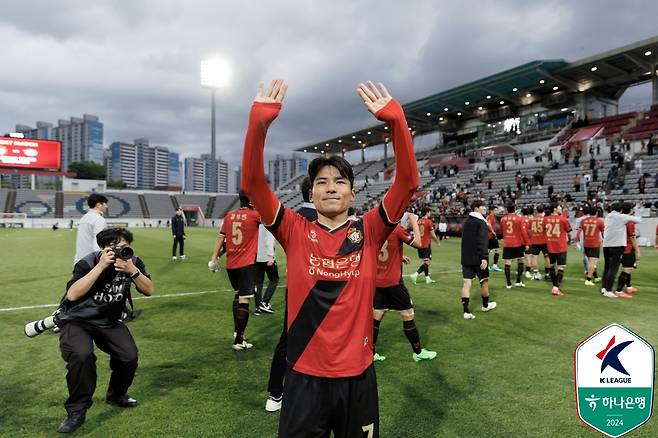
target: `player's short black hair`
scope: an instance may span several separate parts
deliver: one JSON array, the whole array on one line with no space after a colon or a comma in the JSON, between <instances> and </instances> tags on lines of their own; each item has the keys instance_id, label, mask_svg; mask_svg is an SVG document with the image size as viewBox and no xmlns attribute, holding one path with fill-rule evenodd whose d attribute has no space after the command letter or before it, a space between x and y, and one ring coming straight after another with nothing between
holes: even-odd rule
<instances>
[{"instance_id":1,"label":"player's short black hair","mask_svg":"<svg viewBox=\"0 0 658 438\"><path fill-rule=\"evenodd\" d=\"M471 204L471 210L474 211L478 208L483 206L486 205L484 201L479 199L474 201Z\"/></svg>"},{"instance_id":2,"label":"player's short black hair","mask_svg":"<svg viewBox=\"0 0 658 438\"><path fill-rule=\"evenodd\" d=\"M621 211L623 203L620 201L612 203L610 206L611 211L617 211L617 212Z\"/></svg>"},{"instance_id":3,"label":"player's short black hair","mask_svg":"<svg viewBox=\"0 0 658 438\"><path fill-rule=\"evenodd\" d=\"M333 155L331 156L323 156L313 159L309 165L308 170L308 174L311 184L313 184L320 170L327 166L332 166L336 168L341 176L349 180L350 188L353 188L354 178L354 173L351 164L346 160L339 156Z\"/></svg>"},{"instance_id":4,"label":"player's short black hair","mask_svg":"<svg viewBox=\"0 0 658 438\"><path fill-rule=\"evenodd\" d=\"M91 193L87 199L87 203L90 208L94 208L98 203L107 203L108 199L104 196L100 194L96 193Z\"/></svg>"},{"instance_id":5,"label":"player's short black hair","mask_svg":"<svg viewBox=\"0 0 658 438\"><path fill-rule=\"evenodd\" d=\"M431 212L430 211L429 207L423 207L420 212L421 213L421 217L424 217L427 213Z\"/></svg>"},{"instance_id":6,"label":"player's short black hair","mask_svg":"<svg viewBox=\"0 0 658 438\"><path fill-rule=\"evenodd\" d=\"M534 208L532 205L528 205L523 209L524 215L529 216L533 214L534 212Z\"/></svg>"},{"instance_id":7,"label":"player's short black hair","mask_svg":"<svg viewBox=\"0 0 658 438\"><path fill-rule=\"evenodd\" d=\"M304 202L310 202L310 193L312 189L312 184L310 178L307 176L305 176L300 186L300 189Z\"/></svg>"},{"instance_id":8,"label":"player's short black hair","mask_svg":"<svg viewBox=\"0 0 658 438\"><path fill-rule=\"evenodd\" d=\"M536 210L536 212L541 213L545 212L544 211L544 206L542 205L537 205Z\"/></svg>"},{"instance_id":9,"label":"player's short black hair","mask_svg":"<svg viewBox=\"0 0 658 438\"><path fill-rule=\"evenodd\" d=\"M549 205L550 214L554 214L553 213L559 206L559 204L555 202L551 203Z\"/></svg>"},{"instance_id":10,"label":"player's short black hair","mask_svg":"<svg viewBox=\"0 0 658 438\"><path fill-rule=\"evenodd\" d=\"M512 202L508 202L505 207L508 214L509 213L514 213L516 209L516 207L514 203Z\"/></svg>"},{"instance_id":11,"label":"player's short black hair","mask_svg":"<svg viewBox=\"0 0 658 438\"><path fill-rule=\"evenodd\" d=\"M250 201L246 194L242 191L239 192L239 197L240 207L249 207L250 203Z\"/></svg>"},{"instance_id":12,"label":"player's short black hair","mask_svg":"<svg viewBox=\"0 0 658 438\"><path fill-rule=\"evenodd\" d=\"M128 230L124 228L110 228L102 231L97 234L96 239L97 243L100 248L103 248L109 245L116 244L123 238L128 244L132 243L133 239L133 234Z\"/></svg>"},{"instance_id":13,"label":"player's short black hair","mask_svg":"<svg viewBox=\"0 0 658 438\"><path fill-rule=\"evenodd\" d=\"M625 202L622 205L621 212L624 214L630 214L633 209L633 205L631 203Z\"/></svg>"}]
</instances>

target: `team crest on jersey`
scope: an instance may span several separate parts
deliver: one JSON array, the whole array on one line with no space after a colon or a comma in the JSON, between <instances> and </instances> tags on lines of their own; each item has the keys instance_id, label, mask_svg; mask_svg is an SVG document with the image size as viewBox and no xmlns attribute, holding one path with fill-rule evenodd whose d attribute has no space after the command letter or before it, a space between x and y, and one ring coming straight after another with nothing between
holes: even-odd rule
<instances>
[{"instance_id":1,"label":"team crest on jersey","mask_svg":"<svg viewBox=\"0 0 658 438\"><path fill-rule=\"evenodd\" d=\"M312 242L317 243L318 243L317 239L317 235L315 231L313 230L311 230L308 235L308 237Z\"/></svg>"},{"instance_id":2,"label":"team crest on jersey","mask_svg":"<svg viewBox=\"0 0 658 438\"><path fill-rule=\"evenodd\" d=\"M362 242L363 238L363 234L360 229L354 228L350 228L348 231L347 236L350 241L354 244L358 244Z\"/></svg>"}]
</instances>

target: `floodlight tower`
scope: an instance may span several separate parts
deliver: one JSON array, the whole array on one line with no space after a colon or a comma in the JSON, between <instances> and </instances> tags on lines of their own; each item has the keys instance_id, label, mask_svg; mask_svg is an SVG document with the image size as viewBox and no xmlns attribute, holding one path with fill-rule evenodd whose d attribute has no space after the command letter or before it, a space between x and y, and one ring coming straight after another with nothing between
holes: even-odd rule
<instances>
[{"instance_id":1,"label":"floodlight tower","mask_svg":"<svg viewBox=\"0 0 658 438\"><path fill-rule=\"evenodd\" d=\"M215 111L215 90L227 85L229 78L229 67L227 62L223 59L214 57L205 59L201 61L201 85L206 88L210 88L211 92L211 160L210 183L213 192L218 192L217 181L216 139L215 130L216 120Z\"/></svg>"}]
</instances>

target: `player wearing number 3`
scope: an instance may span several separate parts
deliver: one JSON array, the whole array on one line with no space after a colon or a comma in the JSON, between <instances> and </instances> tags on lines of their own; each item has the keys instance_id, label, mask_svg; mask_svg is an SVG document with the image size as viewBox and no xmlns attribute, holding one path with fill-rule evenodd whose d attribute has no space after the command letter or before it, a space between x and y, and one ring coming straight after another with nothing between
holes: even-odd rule
<instances>
[{"instance_id":1,"label":"player wearing number 3","mask_svg":"<svg viewBox=\"0 0 658 438\"><path fill-rule=\"evenodd\" d=\"M252 344L247 343L244 337L244 332L246 328L249 316L249 301L254 295L256 272L256 260L258 245L258 233L260 221L260 216L251 206L249 199L241 192L240 197L240 208L226 214L208 266L211 271L216 271L220 251L225 243L227 260L226 266L229 279L235 293L233 304L234 330L235 334L232 348L237 351L251 348Z\"/></svg>"},{"instance_id":2,"label":"player wearing number 3","mask_svg":"<svg viewBox=\"0 0 658 438\"><path fill-rule=\"evenodd\" d=\"M551 214L544 218L544 225L547 241L547 247L549 254L549 273L553 284L552 291L552 295L557 296L561 296L565 294L559 289L564 276L564 272L567 261L567 251L569 243L569 234L571 227L567 218L562 215L562 208L556 203L552 203L549 207Z\"/></svg>"}]
</instances>

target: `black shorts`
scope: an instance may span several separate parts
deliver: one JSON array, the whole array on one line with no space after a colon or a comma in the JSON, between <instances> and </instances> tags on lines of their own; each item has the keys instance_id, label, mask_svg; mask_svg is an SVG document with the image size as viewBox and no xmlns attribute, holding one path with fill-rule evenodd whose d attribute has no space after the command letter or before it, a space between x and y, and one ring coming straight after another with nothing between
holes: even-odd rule
<instances>
[{"instance_id":1,"label":"black shorts","mask_svg":"<svg viewBox=\"0 0 658 438\"><path fill-rule=\"evenodd\" d=\"M560 253L549 253L549 259L551 264L562 265L566 265L567 263L567 252L564 252Z\"/></svg>"},{"instance_id":2,"label":"black shorts","mask_svg":"<svg viewBox=\"0 0 658 438\"><path fill-rule=\"evenodd\" d=\"M534 244L530 246L529 254L539 256L540 252L544 254L544 256L548 255L547 245L545 244Z\"/></svg>"},{"instance_id":3,"label":"black shorts","mask_svg":"<svg viewBox=\"0 0 658 438\"><path fill-rule=\"evenodd\" d=\"M524 252L525 248L522 246L518 247L504 247L503 252L503 256L502 256L504 260L515 259L524 257Z\"/></svg>"},{"instance_id":4,"label":"black shorts","mask_svg":"<svg viewBox=\"0 0 658 438\"><path fill-rule=\"evenodd\" d=\"M497 249L499 248L499 244L498 239L489 239L488 242L488 249L490 250Z\"/></svg>"},{"instance_id":5,"label":"black shorts","mask_svg":"<svg viewBox=\"0 0 658 438\"><path fill-rule=\"evenodd\" d=\"M626 254L626 253L622 255L621 262L623 268L634 268L635 266L636 260L636 256L634 251L629 252L631 253Z\"/></svg>"},{"instance_id":6,"label":"black shorts","mask_svg":"<svg viewBox=\"0 0 658 438\"><path fill-rule=\"evenodd\" d=\"M462 271L464 279L473 279L477 276L481 283L489 278L489 271L488 266L483 271L480 267L480 265L468 265L466 266L462 265Z\"/></svg>"},{"instance_id":7,"label":"black shorts","mask_svg":"<svg viewBox=\"0 0 658 438\"><path fill-rule=\"evenodd\" d=\"M244 297L249 297L253 296L256 282L256 274L257 276L256 264L239 268L231 269L227 269L228 276L232 287L234 291L238 292L238 295Z\"/></svg>"},{"instance_id":8,"label":"black shorts","mask_svg":"<svg viewBox=\"0 0 658 438\"><path fill-rule=\"evenodd\" d=\"M598 247L591 248L585 247L584 250L584 255L589 258L599 258L600 256L600 248Z\"/></svg>"},{"instance_id":9,"label":"black shorts","mask_svg":"<svg viewBox=\"0 0 658 438\"><path fill-rule=\"evenodd\" d=\"M447 233L448 232L443 232L439 231L438 234L439 239L440 241L444 239Z\"/></svg>"},{"instance_id":10,"label":"black shorts","mask_svg":"<svg viewBox=\"0 0 658 438\"><path fill-rule=\"evenodd\" d=\"M382 288L377 287L376 289L373 308L377 310L394 310L399 311L411 309L413 305L410 295L403 282L394 286Z\"/></svg>"},{"instance_id":11,"label":"black shorts","mask_svg":"<svg viewBox=\"0 0 658 438\"><path fill-rule=\"evenodd\" d=\"M379 421L377 385L374 365L370 365L362 374L353 377L339 378L328 378L311 376L289 369L284 380L284 395L279 423L278 436L284 438L329 436L332 430L335 437L379 437Z\"/></svg>"},{"instance_id":12,"label":"black shorts","mask_svg":"<svg viewBox=\"0 0 658 438\"><path fill-rule=\"evenodd\" d=\"M430 247L424 248L418 248L418 254L419 258L423 259L427 259L431 260L432 259L432 255L431 246Z\"/></svg>"}]
</instances>

